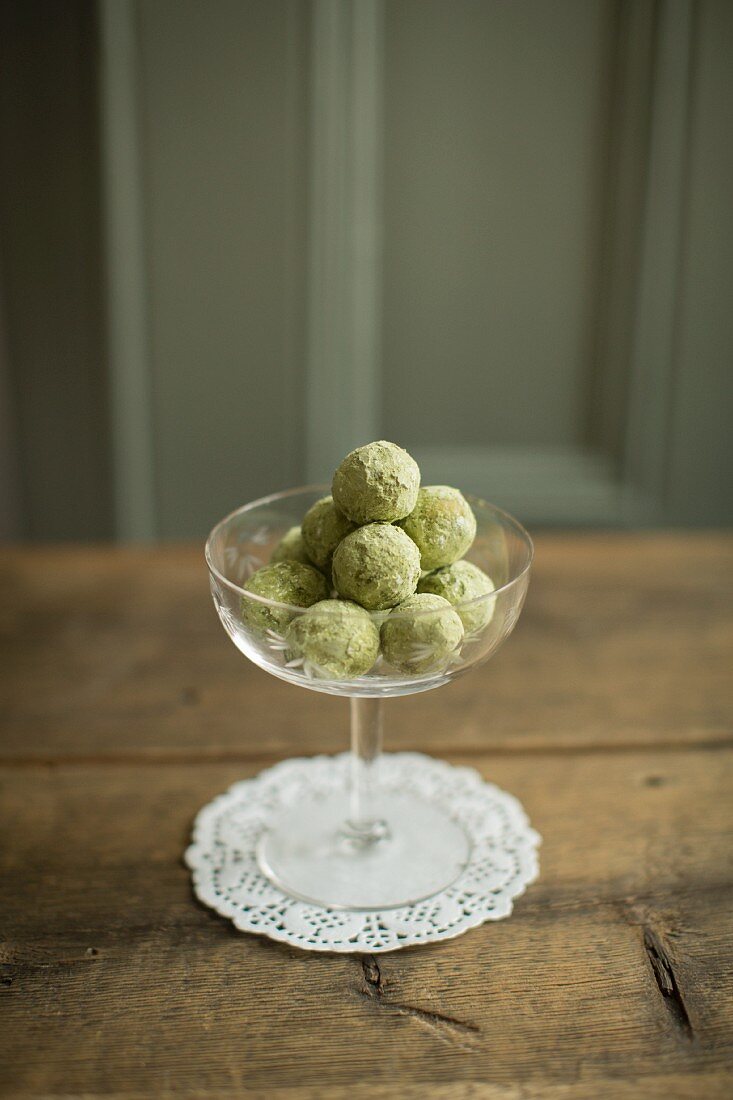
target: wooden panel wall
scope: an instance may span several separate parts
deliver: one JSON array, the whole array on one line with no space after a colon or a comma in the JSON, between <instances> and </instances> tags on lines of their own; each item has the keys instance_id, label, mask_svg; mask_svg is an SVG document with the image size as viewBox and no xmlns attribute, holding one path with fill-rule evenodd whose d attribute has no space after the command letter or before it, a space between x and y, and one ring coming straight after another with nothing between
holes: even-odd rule
<instances>
[{"instance_id":1,"label":"wooden panel wall","mask_svg":"<svg viewBox=\"0 0 733 1100\"><path fill-rule=\"evenodd\" d=\"M306 10L302 0L272 3L267 0L218 0L213 5L191 0L160 0L136 5L142 58L140 98L150 297L150 343L158 533L164 536L203 535L218 517L253 496L296 483L301 476L304 388L303 364L305 272Z\"/></svg>"},{"instance_id":2,"label":"wooden panel wall","mask_svg":"<svg viewBox=\"0 0 733 1100\"><path fill-rule=\"evenodd\" d=\"M155 0L104 0L57 5L31 0L3 8L2 197L2 309L6 363L1 388L6 432L3 530L47 537L201 537L216 517L249 498L307 480L325 480L345 449L384 434L414 448L428 481L451 481L513 509L529 523L712 524L732 522L730 405L733 262L731 123L733 116L733 29L727 0L454 0L247 0Z\"/></svg>"},{"instance_id":3,"label":"wooden panel wall","mask_svg":"<svg viewBox=\"0 0 733 1100\"><path fill-rule=\"evenodd\" d=\"M394 0L386 5L384 360L384 420L388 436L400 435L412 446L460 445L573 446L586 442L589 378L593 370L602 223L609 151L609 118L616 5L608 0L583 0L549 5L540 0L516 4L470 0L454 6L435 0Z\"/></svg>"}]
</instances>

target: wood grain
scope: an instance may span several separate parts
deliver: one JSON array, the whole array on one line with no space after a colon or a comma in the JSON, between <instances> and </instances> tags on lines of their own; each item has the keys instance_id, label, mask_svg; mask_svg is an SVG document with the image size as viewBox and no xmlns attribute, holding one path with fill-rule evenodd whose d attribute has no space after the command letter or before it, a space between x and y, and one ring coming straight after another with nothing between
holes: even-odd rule
<instances>
[{"instance_id":1,"label":"wood grain","mask_svg":"<svg viewBox=\"0 0 733 1100\"><path fill-rule=\"evenodd\" d=\"M4 851L1 902L12 935L4 950L6 1048L0 1076L18 1094L52 1094L62 1080L67 1092L101 1094L121 1080L144 1093L164 1087L186 1091L349 1083L365 1076L386 1089L392 1082L572 1083L723 1071L733 1052L729 912L733 897L732 751L686 751L665 755L632 752L523 759L519 756L472 759L482 772L521 797L543 835L542 874L509 921L485 926L452 943L370 959L311 956L234 932L229 924L193 902L181 856L192 816L202 802L257 766L177 765L154 769L79 765L3 770ZM651 933L670 962L689 1023L684 1025L660 988L645 939Z\"/></svg>"},{"instance_id":2,"label":"wood grain","mask_svg":"<svg viewBox=\"0 0 733 1100\"><path fill-rule=\"evenodd\" d=\"M189 548L7 552L3 559L2 646L4 735L0 765L0 1016L0 1095L10 1097L219 1097L546 1100L728 1097L733 1091L733 748L727 710L731 625L725 602L732 542L719 536L552 536L543 538L524 624L492 665L444 690L391 704L392 746L428 748L474 768L521 798L543 839L540 878L518 902L512 919L483 926L452 942L375 957L308 954L241 933L194 900L182 856L194 814L205 800L279 755L343 747L347 722L340 701L290 688L250 667L225 639L210 607L199 555Z\"/></svg>"},{"instance_id":3,"label":"wood grain","mask_svg":"<svg viewBox=\"0 0 733 1100\"><path fill-rule=\"evenodd\" d=\"M200 549L188 547L144 550L40 549L0 552L0 710L5 728L0 751L5 757L43 760L60 756L138 760L278 758L293 753L337 750L346 746L347 716L343 701L281 683L251 664L229 643L213 611ZM522 752L592 746L596 749L730 742L733 542L725 536L546 535L538 541L536 565L525 610L512 638L489 664L439 691L389 702L388 748Z\"/></svg>"}]
</instances>

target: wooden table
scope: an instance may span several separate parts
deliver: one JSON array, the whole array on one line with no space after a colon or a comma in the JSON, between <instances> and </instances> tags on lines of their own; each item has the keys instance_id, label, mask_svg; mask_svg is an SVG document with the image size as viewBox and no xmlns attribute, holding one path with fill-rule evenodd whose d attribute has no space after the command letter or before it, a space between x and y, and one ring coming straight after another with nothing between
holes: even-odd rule
<instances>
[{"instance_id":1,"label":"wooden table","mask_svg":"<svg viewBox=\"0 0 733 1100\"><path fill-rule=\"evenodd\" d=\"M476 768L521 798L543 838L541 878L517 904L512 919L484 926L453 942L376 957L309 955L242 933L194 900L181 858L195 810L233 781L290 754L336 751L346 746L347 708L342 701L284 685L247 663L227 640L214 616L199 548L10 550L3 552L1 617L2 951L0 974L0 1092L3 1096L348 1098L564 1098L729 1097L733 1094L733 977L731 941L733 894L733 743L730 725L732 539L719 535L542 535L526 610L512 639L490 664L440 691L389 702L387 747L421 749Z\"/></svg>"}]
</instances>

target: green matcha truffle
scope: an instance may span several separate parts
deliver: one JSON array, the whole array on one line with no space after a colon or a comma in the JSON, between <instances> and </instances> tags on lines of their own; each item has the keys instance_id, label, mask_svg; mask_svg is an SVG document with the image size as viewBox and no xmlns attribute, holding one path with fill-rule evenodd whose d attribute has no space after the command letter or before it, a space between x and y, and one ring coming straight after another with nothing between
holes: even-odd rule
<instances>
[{"instance_id":1,"label":"green matcha truffle","mask_svg":"<svg viewBox=\"0 0 733 1100\"><path fill-rule=\"evenodd\" d=\"M382 523L373 523L357 529L343 539L333 555L333 581L340 596L356 601L369 611L386 610L415 592L420 573L420 556L417 548L401 528Z\"/></svg>"},{"instance_id":2,"label":"green matcha truffle","mask_svg":"<svg viewBox=\"0 0 733 1100\"><path fill-rule=\"evenodd\" d=\"M381 627L381 643L385 660L400 671L413 674L422 674L437 670L444 666L460 645L464 634L464 628L460 618L447 600L440 596L426 593L413 595L394 608Z\"/></svg>"},{"instance_id":3,"label":"green matcha truffle","mask_svg":"<svg viewBox=\"0 0 733 1100\"><path fill-rule=\"evenodd\" d=\"M262 567L253 574L243 586L245 591L277 602L305 608L329 597L329 589L325 578L314 566L288 560ZM295 614L286 608L273 607L248 598L245 594L242 598L242 616L251 628L264 632L271 630L281 635Z\"/></svg>"},{"instance_id":4,"label":"green matcha truffle","mask_svg":"<svg viewBox=\"0 0 733 1100\"><path fill-rule=\"evenodd\" d=\"M302 522L302 534L306 551L312 562L321 569L330 571L334 551L343 538L355 529L355 524L348 519L335 507L332 497L328 496L317 501L307 512Z\"/></svg>"},{"instance_id":5,"label":"green matcha truffle","mask_svg":"<svg viewBox=\"0 0 733 1100\"><path fill-rule=\"evenodd\" d=\"M388 441L377 441L353 450L340 464L333 478L332 490L334 503L349 518L359 525L374 522L394 522L407 516L414 508L420 483L420 472L416 462L405 450Z\"/></svg>"},{"instance_id":6,"label":"green matcha truffle","mask_svg":"<svg viewBox=\"0 0 733 1100\"><path fill-rule=\"evenodd\" d=\"M451 564L461 558L471 546L476 534L476 519L469 504L458 490L447 486L430 486L420 489L414 510L399 524L419 548L421 557L421 568L428 571Z\"/></svg>"},{"instance_id":7,"label":"green matcha truffle","mask_svg":"<svg viewBox=\"0 0 733 1100\"><path fill-rule=\"evenodd\" d=\"M300 526L294 526L289 529L275 547L271 555L270 564L288 560L295 561L305 564L313 564L306 551Z\"/></svg>"},{"instance_id":8,"label":"green matcha truffle","mask_svg":"<svg viewBox=\"0 0 733 1100\"><path fill-rule=\"evenodd\" d=\"M418 593L430 593L444 597L455 608L462 621L466 633L472 633L482 629L492 620L496 599L488 594L494 592L495 586L491 578L473 563L463 560L450 564L422 577L418 584ZM470 601L476 601L467 606L461 606Z\"/></svg>"},{"instance_id":9,"label":"green matcha truffle","mask_svg":"<svg viewBox=\"0 0 733 1100\"><path fill-rule=\"evenodd\" d=\"M303 668L306 675L337 680L348 680L366 674L375 663L379 650L379 631L365 610L353 602L333 599L318 602L292 620L286 632L288 668Z\"/></svg>"}]
</instances>

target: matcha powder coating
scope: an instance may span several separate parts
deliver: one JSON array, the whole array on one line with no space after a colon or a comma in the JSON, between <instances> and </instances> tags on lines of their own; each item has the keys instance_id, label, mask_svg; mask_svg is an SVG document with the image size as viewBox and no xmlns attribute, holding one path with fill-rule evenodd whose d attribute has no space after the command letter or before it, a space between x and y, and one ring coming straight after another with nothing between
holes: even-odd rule
<instances>
[{"instance_id":1,"label":"matcha powder coating","mask_svg":"<svg viewBox=\"0 0 733 1100\"><path fill-rule=\"evenodd\" d=\"M464 632L461 620L448 601L440 596L429 594L418 594L410 597L394 608L383 624L381 630L381 642L385 660L404 673L421 674L435 671L445 666L462 641Z\"/></svg>"},{"instance_id":2,"label":"matcha powder coating","mask_svg":"<svg viewBox=\"0 0 733 1100\"><path fill-rule=\"evenodd\" d=\"M430 486L420 489L415 507L400 525L419 548L421 557L421 568L426 571L449 565L463 557L472 544L476 534L476 519L470 506L459 490L446 486Z\"/></svg>"},{"instance_id":3,"label":"matcha powder coating","mask_svg":"<svg viewBox=\"0 0 733 1100\"><path fill-rule=\"evenodd\" d=\"M354 601L371 611L388 609L414 593L420 574L420 554L414 543L400 528L384 523L373 523L357 529L343 539L333 556L333 577L335 586L340 596Z\"/></svg>"},{"instance_id":4,"label":"matcha powder coating","mask_svg":"<svg viewBox=\"0 0 733 1100\"><path fill-rule=\"evenodd\" d=\"M376 522L394 522L407 516L415 506L420 482L419 466L405 450L388 441L378 441L353 450L341 463L335 473L332 486L333 500L342 513L357 524Z\"/></svg>"},{"instance_id":5,"label":"matcha powder coating","mask_svg":"<svg viewBox=\"0 0 733 1100\"><path fill-rule=\"evenodd\" d=\"M312 563L307 554L303 540L300 526L295 526L290 528L274 548L270 560L270 564L290 560L310 565Z\"/></svg>"},{"instance_id":6,"label":"matcha powder coating","mask_svg":"<svg viewBox=\"0 0 733 1100\"><path fill-rule=\"evenodd\" d=\"M490 622L494 614L496 598L490 594L496 589L491 578L473 563L461 560L426 575L418 583L418 593L431 593L444 597L457 611L468 634L480 630Z\"/></svg>"},{"instance_id":7,"label":"matcha powder coating","mask_svg":"<svg viewBox=\"0 0 733 1100\"><path fill-rule=\"evenodd\" d=\"M379 633L369 614L362 608L352 602L339 600L326 600L314 604L304 613L295 617L288 628L287 635L289 667L302 667L307 675L339 680L348 680L366 674L376 662L379 649Z\"/></svg>"},{"instance_id":8,"label":"matcha powder coating","mask_svg":"<svg viewBox=\"0 0 733 1100\"><path fill-rule=\"evenodd\" d=\"M265 598L297 607L306 608L317 602L328 598L329 592L326 579L315 567L290 560L264 566L255 572L243 586L244 590ZM245 621L254 629L264 632L268 629L281 634L295 614L286 608L273 607L248 598L245 594L242 598L242 614Z\"/></svg>"},{"instance_id":9,"label":"matcha powder coating","mask_svg":"<svg viewBox=\"0 0 733 1100\"><path fill-rule=\"evenodd\" d=\"M330 570L334 551L345 536L355 529L355 525L336 508L331 497L327 496L317 501L307 512L302 523L302 532L305 548L312 562L321 569Z\"/></svg>"}]
</instances>

